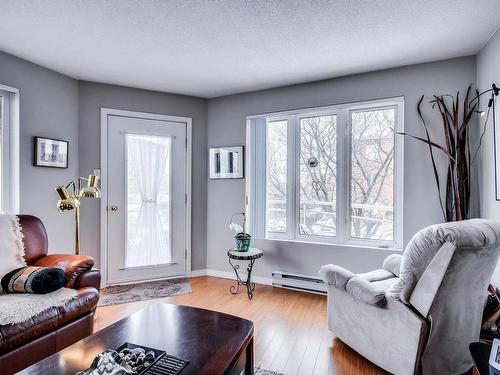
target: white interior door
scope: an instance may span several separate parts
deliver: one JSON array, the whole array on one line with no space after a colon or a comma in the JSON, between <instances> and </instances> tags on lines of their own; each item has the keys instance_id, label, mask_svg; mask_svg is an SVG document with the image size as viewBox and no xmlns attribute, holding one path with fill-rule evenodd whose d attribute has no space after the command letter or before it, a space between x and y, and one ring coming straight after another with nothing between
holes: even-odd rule
<instances>
[{"instance_id":1,"label":"white interior door","mask_svg":"<svg viewBox=\"0 0 500 375\"><path fill-rule=\"evenodd\" d=\"M106 253L107 277L107 284L123 283L132 281L157 279L186 274L187 245L187 178L188 174L187 151L187 123L140 116L130 116L107 114L106 119L107 137L107 151L105 201L107 205L105 212L107 224L107 249Z\"/></svg>"}]
</instances>

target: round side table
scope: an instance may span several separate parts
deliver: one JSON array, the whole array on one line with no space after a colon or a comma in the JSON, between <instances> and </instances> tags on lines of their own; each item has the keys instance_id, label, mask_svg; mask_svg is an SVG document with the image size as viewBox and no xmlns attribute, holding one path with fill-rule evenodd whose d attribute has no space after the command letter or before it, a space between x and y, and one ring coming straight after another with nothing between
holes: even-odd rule
<instances>
[{"instance_id":1,"label":"round side table","mask_svg":"<svg viewBox=\"0 0 500 375\"><path fill-rule=\"evenodd\" d=\"M240 286L245 286L247 290L247 294L250 301L253 297L253 292L255 288L255 283L251 283L251 274L255 260L263 256L263 252L259 249L255 248L251 248L247 251L243 252L232 249L228 251L229 263L235 271L237 284L230 287L230 292L233 294L238 294ZM249 261L247 268L247 277L246 281L242 280L238 272L240 267L238 264L234 264L231 260L238 260Z\"/></svg>"}]
</instances>

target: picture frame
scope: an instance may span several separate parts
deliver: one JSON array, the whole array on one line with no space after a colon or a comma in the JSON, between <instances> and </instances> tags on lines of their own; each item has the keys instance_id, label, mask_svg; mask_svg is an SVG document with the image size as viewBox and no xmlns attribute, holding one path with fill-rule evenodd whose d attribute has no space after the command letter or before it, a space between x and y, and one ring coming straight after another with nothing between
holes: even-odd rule
<instances>
[{"instance_id":1,"label":"picture frame","mask_svg":"<svg viewBox=\"0 0 500 375\"><path fill-rule=\"evenodd\" d=\"M213 147L209 149L209 175L210 179L240 179L244 178L244 146L222 146L218 147Z\"/></svg>"},{"instance_id":2,"label":"picture frame","mask_svg":"<svg viewBox=\"0 0 500 375\"><path fill-rule=\"evenodd\" d=\"M64 140L55 139L43 137L34 137L34 166L40 167L59 168L68 168L69 142Z\"/></svg>"}]
</instances>

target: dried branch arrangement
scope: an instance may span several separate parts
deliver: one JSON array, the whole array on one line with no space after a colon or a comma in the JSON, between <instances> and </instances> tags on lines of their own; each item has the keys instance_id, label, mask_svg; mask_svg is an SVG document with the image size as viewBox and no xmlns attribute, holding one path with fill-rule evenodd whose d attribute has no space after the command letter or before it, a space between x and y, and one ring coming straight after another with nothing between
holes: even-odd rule
<instances>
[{"instance_id":1,"label":"dried branch arrangement","mask_svg":"<svg viewBox=\"0 0 500 375\"><path fill-rule=\"evenodd\" d=\"M470 132L469 127L474 114L478 114L479 100L470 101L471 86L469 86L463 101L461 103L459 91L456 96L448 95L434 95L429 102L433 109L437 110L441 116L444 135L444 146L431 139L429 128L422 112L422 104L424 100L424 94L420 99L417 106L417 110L425 133L425 137L420 137L403 132L399 134L419 140L427 145L430 154L435 182L439 198L440 207L445 221L456 221L470 218L471 170L481 144L471 153ZM446 188L443 202L443 190L436 162L435 150L441 152L447 158ZM476 95L480 94L476 90Z\"/></svg>"}]
</instances>

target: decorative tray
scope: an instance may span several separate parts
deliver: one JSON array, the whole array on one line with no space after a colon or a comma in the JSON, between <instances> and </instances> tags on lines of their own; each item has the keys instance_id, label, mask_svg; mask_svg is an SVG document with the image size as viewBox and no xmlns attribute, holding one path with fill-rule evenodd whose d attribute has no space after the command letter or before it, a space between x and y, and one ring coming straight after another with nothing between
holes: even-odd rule
<instances>
[{"instance_id":1,"label":"decorative tray","mask_svg":"<svg viewBox=\"0 0 500 375\"><path fill-rule=\"evenodd\" d=\"M185 367L189 364L189 362L173 356L167 355L165 351L130 343L125 343L115 350L108 349L97 356L94 360L90 368L85 371L77 373L77 375L102 375L106 374L135 375L175 375L180 374Z\"/></svg>"},{"instance_id":2,"label":"decorative tray","mask_svg":"<svg viewBox=\"0 0 500 375\"><path fill-rule=\"evenodd\" d=\"M118 348L117 347L116 352L120 354L120 353L125 352L125 353L130 352L132 353L135 350L143 351L144 353L148 353L152 352L154 355L154 359L150 362L145 362L150 364L149 366L145 366L144 369L138 371L133 374L144 375L149 373L148 370L152 368L166 353L166 351L156 349L148 347L141 345L134 344L126 342ZM122 357L125 361L127 360Z\"/></svg>"}]
</instances>

